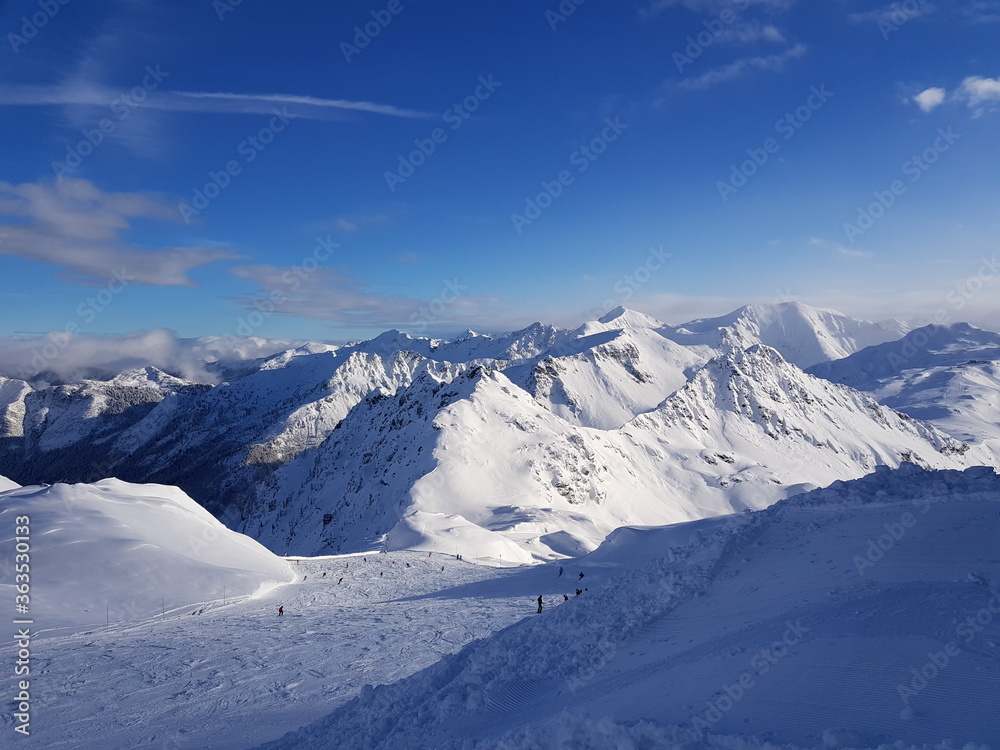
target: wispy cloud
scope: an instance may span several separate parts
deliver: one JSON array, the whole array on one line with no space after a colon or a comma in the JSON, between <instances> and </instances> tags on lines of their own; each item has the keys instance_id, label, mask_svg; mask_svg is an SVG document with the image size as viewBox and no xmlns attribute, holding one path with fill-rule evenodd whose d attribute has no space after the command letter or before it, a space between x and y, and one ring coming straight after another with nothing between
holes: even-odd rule
<instances>
[{"instance_id":1,"label":"wispy cloud","mask_svg":"<svg viewBox=\"0 0 1000 750\"><path fill-rule=\"evenodd\" d=\"M677 7L682 7L696 13L718 13L725 9L734 10L734 3L730 0L654 0L639 12L644 17L655 17L666 10ZM746 8L756 6L764 9L777 10L786 10L794 4L795 0L744 0L739 4Z\"/></svg>"},{"instance_id":2,"label":"wispy cloud","mask_svg":"<svg viewBox=\"0 0 1000 750\"><path fill-rule=\"evenodd\" d=\"M201 103L201 107L194 107L198 111L243 112L241 111L266 112L278 105L300 108L307 113L311 112L316 119L323 110L335 110L361 112L404 118L419 119L431 118L437 116L431 113L371 102L321 98L302 95L266 94L211 93L205 92L169 92L175 95L192 101ZM307 114L298 114L298 116L310 116Z\"/></svg>"},{"instance_id":3,"label":"wispy cloud","mask_svg":"<svg viewBox=\"0 0 1000 750\"><path fill-rule=\"evenodd\" d=\"M835 242L814 237L809 239L807 244L811 247L831 253L843 258L859 260L860 259L869 259L874 257L873 253L851 248L847 248Z\"/></svg>"},{"instance_id":4,"label":"wispy cloud","mask_svg":"<svg viewBox=\"0 0 1000 750\"><path fill-rule=\"evenodd\" d=\"M703 90L718 84L734 80L753 70L772 71L782 71L788 61L801 57L806 53L807 47L802 44L797 44L783 52L765 56L757 56L741 58L727 65L713 69L699 76L683 80L678 84L680 88L687 90Z\"/></svg>"},{"instance_id":5,"label":"wispy cloud","mask_svg":"<svg viewBox=\"0 0 1000 750\"><path fill-rule=\"evenodd\" d=\"M869 11L850 13L848 18L851 22L861 24L883 24L888 23L898 25L912 19L928 15L936 11L936 7L931 3L927 2L920 4L911 3L903 4L897 2Z\"/></svg>"},{"instance_id":6,"label":"wispy cloud","mask_svg":"<svg viewBox=\"0 0 1000 750\"><path fill-rule=\"evenodd\" d=\"M215 261L239 257L224 249L208 247L169 247L153 249L130 244L125 237L132 220L178 221L177 208L160 196L149 193L106 193L85 179L67 179L52 183L0 184L0 254L14 255L65 269L71 281L91 283L123 278L132 283L162 286L192 286L196 284L187 274L192 269Z\"/></svg>"},{"instance_id":7,"label":"wispy cloud","mask_svg":"<svg viewBox=\"0 0 1000 750\"><path fill-rule=\"evenodd\" d=\"M327 221L318 222L313 225L319 232L329 231L333 230L343 232L356 232L365 228L390 224L392 220L389 215L381 213L362 213L360 214L344 214Z\"/></svg>"},{"instance_id":8,"label":"wispy cloud","mask_svg":"<svg viewBox=\"0 0 1000 750\"><path fill-rule=\"evenodd\" d=\"M964 9L965 14L972 23L981 24L985 24L1000 23L1000 3L995 0L975 0L967 5Z\"/></svg>"},{"instance_id":9,"label":"wispy cloud","mask_svg":"<svg viewBox=\"0 0 1000 750\"><path fill-rule=\"evenodd\" d=\"M422 333L429 330L456 330L475 323L491 320L490 312L498 310L499 300L492 295L472 294L456 279L446 279L426 299L368 291L368 283L334 267L319 267L306 274L300 269L263 264L235 266L231 271L234 275L254 283L259 289L248 296L230 298L235 302L248 308L259 309L263 303L275 313L357 327L378 329L395 328Z\"/></svg>"},{"instance_id":10,"label":"wispy cloud","mask_svg":"<svg viewBox=\"0 0 1000 750\"><path fill-rule=\"evenodd\" d=\"M142 102L142 108L166 111L235 114L253 114L268 113L276 107L286 107L293 116L314 119L330 119L350 113L363 113L410 119L428 119L436 116L431 113L372 102L321 98L312 96L283 94L248 94L223 92L155 91ZM95 82L78 79L71 84L47 85L12 85L0 86L0 106L91 106L107 108L122 95L122 90Z\"/></svg>"},{"instance_id":11,"label":"wispy cloud","mask_svg":"<svg viewBox=\"0 0 1000 750\"><path fill-rule=\"evenodd\" d=\"M719 42L749 45L759 42L784 43L786 41L780 30L772 24L761 24L758 20L747 23L739 23L721 33L718 38Z\"/></svg>"}]
</instances>

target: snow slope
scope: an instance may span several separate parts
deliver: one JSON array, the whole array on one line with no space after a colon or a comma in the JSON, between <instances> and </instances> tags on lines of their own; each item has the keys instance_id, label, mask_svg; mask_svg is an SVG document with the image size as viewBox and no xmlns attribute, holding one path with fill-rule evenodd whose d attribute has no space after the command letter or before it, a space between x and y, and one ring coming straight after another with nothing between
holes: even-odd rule
<instances>
[{"instance_id":1,"label":"snow slope","mask_svg":"<svg viewBox=\"0 0 1000 750\"><path fill-rule=\"evenodd\" d=\"M14 518L28 515L35 552L32 562L31 614L46 627L86 626L106 623L113 611L115 619L144 617L170 609L222 598L248 596L293 578L288 564L248 537L230 531L179 489L156 485L134 485L110 478L94 484L12 488L0 493L0 542L6 550L13 546ZM13 601L12 583L5 581L0 590L5 600Z\"/></svg>"},{"instance_id":2,"label":"snow slope","mask_svg":"<svg viewBox=\"0 0 1000 750\"><path fill-rule=\"evenodd\" d=\"M993 451L995 462L1000 466L1000 334L982 330L967 324L960 323L944 326L929 326L912 331L899 341L868 348L844 359L817 365L809 371L815 375L868 392L880 402L912 416L929 422L959 439L975 443L983 443Z\"/></svg>"},{"instance_id":3,"label":"snow slope","mask_svg":"<svg viewBox=\"0 0 1000 750\"><path fill-rule=\"evenodd\" d=\"M1000 742L995 710L1000 698L1000 566L994 544L1000 525L1000 477L986 468L931 473L910 465L897 471L887 470L790 499L761 512L700 524L698 540L684 546L679 528L628 531L639 548L616 539L574 567L586 572L589 592L466 647L425 670L391 685L365 686L359 696L317 723L262 746L261 750L356 748L462 748L729 748L786 747L821 748L935 746L944 741L971 748ZM664 554L614 577L616 556L633 563L659 543Z\"/></svg>"}]
</instances>

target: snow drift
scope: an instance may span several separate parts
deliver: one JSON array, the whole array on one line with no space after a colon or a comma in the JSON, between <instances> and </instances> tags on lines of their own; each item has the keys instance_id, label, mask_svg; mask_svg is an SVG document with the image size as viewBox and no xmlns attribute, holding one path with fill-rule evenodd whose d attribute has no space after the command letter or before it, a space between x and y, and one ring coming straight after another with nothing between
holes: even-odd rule
<instances>
[{"instance_id":1,"label":"snow drift","mask_svg":"<svg viewBox=\"0 0 1000 750\"><path fill-rule=\"evenodd\" d=\"M135 620L198 602L256 594L261 588L293 580L289 564L246 536L228 530L208 512L177 488L155 485L138 485L110 479L91 484L36 486L9 489L0 494L0 528L5 536L0 542L8 550L13 544L14 518L28 516L34 553L31 562L31 614L39 628L100 624L107 621ZM6 582L0 589L13 588Z\"/></svg>"}]
</instances>

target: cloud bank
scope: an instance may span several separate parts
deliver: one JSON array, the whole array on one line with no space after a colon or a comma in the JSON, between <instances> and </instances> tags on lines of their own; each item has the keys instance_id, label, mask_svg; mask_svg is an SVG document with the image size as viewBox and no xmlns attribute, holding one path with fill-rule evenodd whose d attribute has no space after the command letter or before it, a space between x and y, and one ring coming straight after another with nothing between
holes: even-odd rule
<instances>
[{"instance_id":1,"label":"cloud bank","mask_svg":"<svg viewBox=\"0 0 1000 750\"><path fill-rule=\"evenodd\" d=\"M144 248L129 242L126 235L134 219L179 222L177 207L154 193L111 193L102 191L88 180L66 178L56 182L12 184L0 181L0 254L13 255L61 268L70 281L92 284L115 281L158 286L194 286L196 282L187 274L194 268L220 260L239 257L224 249L192 246L184 247Z\"/></svg>"}]
</instances>

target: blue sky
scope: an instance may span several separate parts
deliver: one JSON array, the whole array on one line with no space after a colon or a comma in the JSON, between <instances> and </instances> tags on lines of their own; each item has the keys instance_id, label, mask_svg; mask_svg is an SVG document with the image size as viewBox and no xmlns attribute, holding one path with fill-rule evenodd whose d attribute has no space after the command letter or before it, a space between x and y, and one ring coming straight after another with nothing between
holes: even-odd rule
<instances>
[{"instance_id":1,"label":"blue sky","mask_svg":"<svg viewBox=\"0 0 1000 750\"><path fill-rule=\"evenodd\" d=\"M857 0L647 0L528 3L308 2L112 2L36 0L0 4L0 301L0 337L64 329L99 335L167 327L182 336L229 334L333 340L359 339L393 327L428 335L512 329L536 320L572 326L623 303L674 323L756 302L794 299L868 318L951 319L997 327L1000 138L1000 1L867 3Z\"/></svg>"}]
</instances>

